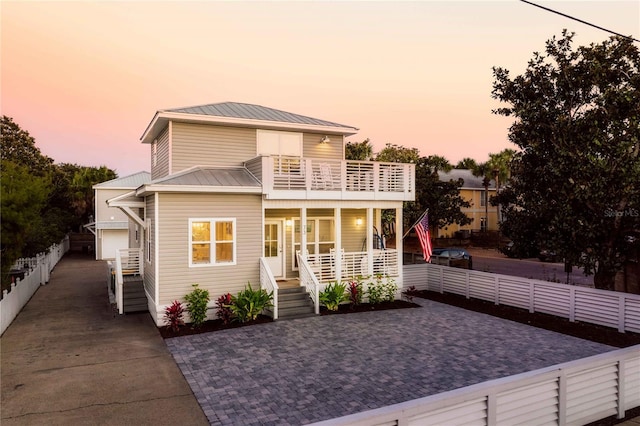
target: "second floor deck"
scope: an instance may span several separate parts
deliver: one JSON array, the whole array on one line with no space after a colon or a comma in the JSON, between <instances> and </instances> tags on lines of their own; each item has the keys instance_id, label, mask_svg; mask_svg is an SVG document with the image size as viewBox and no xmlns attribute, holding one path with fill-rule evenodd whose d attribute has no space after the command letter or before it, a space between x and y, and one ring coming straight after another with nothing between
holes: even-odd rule
<instances>
[{"instance_id":1,"label":"second floor deck","mask_svg":"<svg viewBox=\"0 0 640 426\"><path fill-rule=\"evenodd\" d=\"M244 164L262 183L263 193L267 199L324 199L413 201L415 197L415 164L344 160L340 161L310 158L280 156L259 156Z\"/></svg>"}]
</instances>

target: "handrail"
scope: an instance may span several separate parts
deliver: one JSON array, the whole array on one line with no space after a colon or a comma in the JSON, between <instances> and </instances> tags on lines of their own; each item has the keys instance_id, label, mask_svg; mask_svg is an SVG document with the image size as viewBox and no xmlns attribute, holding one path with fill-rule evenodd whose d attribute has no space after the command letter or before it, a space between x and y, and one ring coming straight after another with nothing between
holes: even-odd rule
<instances>
[{"instance_id":1,"label":"handrail","mask_svg":"<svg viewBox=\"0 0 640 426\"><path fill-rule=\"evenodd\" d=\"M307 293L309 293L314 303L314 311L316 315L319 314L319 290L320 284L316 276L313 272L306 257L297 252L299 270L299 274L301 285L305 287Z\"/></svg>"},{"instance_id":2,"label":"handrail","mask_svg":"<svg viewBox=\"0 0 640 426\"><path fill-rule=\"evenodd\" d=\"M273 319L276 320L278 319L278 290L279 288L265 257L260 257L260 280L261 288L273 293Z\"/></svg>"},{"instance_id":3,"label":"handrail","mask_svg":"<svg viewBox=\"0 0 640 426\"><path fill-rule=\"evenodd\" d=\"M124 275L143 275L142 248L133 248L131 249L116 249L116 302L119 314L123 314L124 312L123 293Z\"/></svg>"}]
</instances>

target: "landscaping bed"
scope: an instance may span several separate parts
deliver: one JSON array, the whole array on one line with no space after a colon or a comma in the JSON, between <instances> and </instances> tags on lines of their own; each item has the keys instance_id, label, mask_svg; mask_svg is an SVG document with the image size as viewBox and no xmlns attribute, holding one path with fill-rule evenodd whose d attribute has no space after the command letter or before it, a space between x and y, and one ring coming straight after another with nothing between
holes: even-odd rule
<instances>
[{"instance_id":1,"label":"landscaping bed","mask_svg":"<svg viewBox=\"0 0 640 426\"><path fill-rule=\"evenodd\" d=\"M324 306L320 306L320 315L327 315L344 314L364 312L377 311L395 309L415 308L420 307L420 305L403 300L395 300L391 302L384 301L376 304L362 303L358 305L352 306L349 304L340 304L337 311L330 311Z\"/></svg>"},{"instance_id":2,"label":"landscaping bed","mask_svg":"<svg viewBox=\"0 0 640 426\"><path fill-rule=\"evenodd\" d=\"M640 344L640 334L631 332L621 333L612 328L581 322L571 322L567 319L552 315L541 313L531 313L527 310L503 305L495 305L494 303L478 299L468 299L463 296L449 293L441 293L430 291L414 291L412 295L423 298L494 316L540 328L620 348L627 347Z\"/></svg>"}]
</instances>

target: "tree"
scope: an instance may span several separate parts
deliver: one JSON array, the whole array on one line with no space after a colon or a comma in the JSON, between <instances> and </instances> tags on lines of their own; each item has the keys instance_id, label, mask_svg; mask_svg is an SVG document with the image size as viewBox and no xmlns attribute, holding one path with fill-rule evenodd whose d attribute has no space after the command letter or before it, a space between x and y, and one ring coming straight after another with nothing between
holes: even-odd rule
<instances>
[{"instance_id":1,"label":"tree","mask_svg":"<svg viewBox=\"0 0 640 426\"><path fill-rule=\"evenodd\" d=\"M493 168L489 162L486 162L477 164L472 170L472 174L477 177L482 177L482 184L484 188L485 220L488 221L488 212L489 204L488 191L492 178L493 172ZM487 231L488 227L488 222L486 222L482 231Z\"/></svg>"},{"instance_id":2,"label":"tree","mask_svg":"<svg viewBox=\"0 0 640 426\"><path fill-rule=\"evenodd\" d=\"M615 36L601 43L572 49L573 35L564 31L561 38L547 41L544 53L535 53L524 74L512 79L506 69L495 67L492 96L509 105L493 112L516 119L509 129L509 139L523 151L515 160L510 184L499 194L499 201L504 207L503 232L513 239L519 234L534 235L537 243L560 254L571 264L584 267L586 273L595 273L594 282L597 288L613 290L616 273L640 243L633 235L640 227L640 52L630 39Z\"/></svg>"},{"instance_id":3,"label":"tree","mask_svg":"<svg viewBox=\"0 0 640 426\"><path fill-rule=\"evenodd\" d=\"M368 138L361 142L347 142L345 149L345 160L369 161L373 156L373 148Z\"/></svg>"},{"instance_id":4,"label":"tree","mask_svg":"<svg viewBox=\"0 0 640 426\"><path fill-rule=\"evenodd\" d=\"M387 143L385 147L375 156L375 161L386 162L413 163L417 163L420 157L419 152L417 148L407 148L394 144Z\"/></svg>"},{"instance_id":5,"label":"tree","mask_svg":"<svg viewBox=\"0 0 640 426\"><path fill-rule=\"evenodd\" d=\"M460 189L463 183L462 179L458 180L441 181L438 171L449 171L453 168L443 157L437 156L419 157L416 166L416 200L412 203L405 203L404 214L407 227L412 225L427 208L429 209L429 225L435 229L444 227L454 223L465 225L472 222L460 209L470 207L469 203L460 197Z\"/></svg>"},{"instance_id":6,"label":"tree","mask_svg":"<svg viewBox=\"0 0 640 426\"><path fill-rule=\"evenodd\" d=\"M41 154L40 149L36 147L34 138L26 131L22 129L14 122L12 118L3 115L0 121L0 159L10 161L17 165L21 165L27 167L34 174L41 176L45 176L51 171L51 167L53 163L52 159Z\"/></svg>"},{"instance_id":7,"label":"tree","mask_svg":"<svg viewBox=\"0 0 640 426\"><path fill-rule=\"evenodd\" d=\"M476 161L472 158L466 157L459 161L454 168L457 169L462 169L473 170L477 165Z\"/></svg>"}]
</instances>

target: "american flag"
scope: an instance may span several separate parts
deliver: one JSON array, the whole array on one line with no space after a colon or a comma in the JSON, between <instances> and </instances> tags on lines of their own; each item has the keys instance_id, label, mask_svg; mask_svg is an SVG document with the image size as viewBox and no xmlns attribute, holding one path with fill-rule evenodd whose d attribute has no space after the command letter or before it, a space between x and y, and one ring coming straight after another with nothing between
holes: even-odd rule
<instances>
[{"instance_id":1,"label":"american flag","mask_svg":"<svg viewBox=\"0 0 640 426\"><path fill-rule=\"evenodd\" d=\"M423 253L425 261L429 263L432 252L432 247L430 239L429 225L428 220L428 213L425 212L423 218L416 224L415 229L417 233Z\"/></svg>"}]
</instances>

